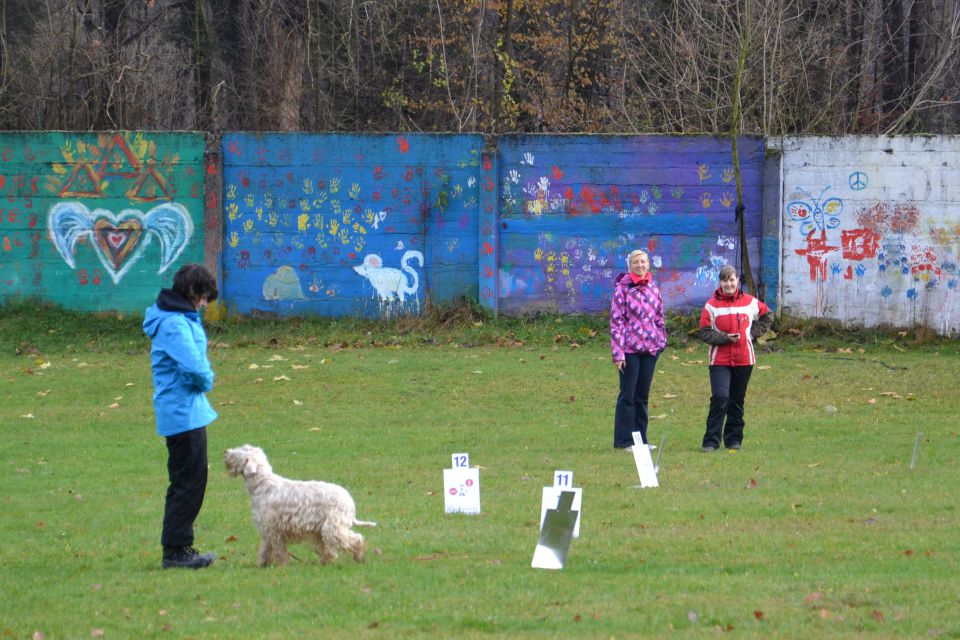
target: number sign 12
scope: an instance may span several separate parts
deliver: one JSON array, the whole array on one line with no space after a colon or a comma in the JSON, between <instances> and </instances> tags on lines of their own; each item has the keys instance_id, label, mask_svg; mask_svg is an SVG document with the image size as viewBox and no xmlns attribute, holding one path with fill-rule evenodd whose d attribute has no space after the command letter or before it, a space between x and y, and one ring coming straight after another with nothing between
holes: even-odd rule
<instances>
[{"instance_id":1,"label":"number sign 12","mask_svg":"<svg viewBox=\"0 0 960 640\"><path fill-rule=\"evenodd\" d=\"M469 468L469 453L454 453L452 456L452 468L457 469L465 469Z\"/></svg>"}]
</instances>

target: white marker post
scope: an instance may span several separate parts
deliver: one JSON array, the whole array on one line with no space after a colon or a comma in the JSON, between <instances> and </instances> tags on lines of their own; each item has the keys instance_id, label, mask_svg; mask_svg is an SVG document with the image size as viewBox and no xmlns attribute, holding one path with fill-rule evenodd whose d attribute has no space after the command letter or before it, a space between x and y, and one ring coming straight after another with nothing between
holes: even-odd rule
<instances>
[{"instance_id":1,"label":"white marker post","mask_svg":"<svg viewBox=\"0 0 960 640\"><path fill-rule=\"evenodd\" d=\"M655 488L659 486L657 475L657 471L654 465L648 444L643 443L641 432L632 432L634 443L632 450L640 481L639 488Z\"/></svg>"},{"instance_id":2,"label":"white marker post","mask_svg":"<svg viewBox=\"0 0 960 640\"><path fill-rule=\"evenodd\" d=\"M554 472L554 485L550 487L543 487L540 524L542 530L547 511L558 508L560 495L565 491L575 493L571 510L578 512L572 536L578 539L580 526L580 514L582 506L582 488L573 487L573 471L559 470Z\"/></svg>"},{"instance_id":3,"label":"white marker post","mask_svg":"<svg viewBox=\"0 0 960 640\"><path fill-rule=\"evenodd\" d=\"M452 457L452 468L443 470L444 484L445 513L462 513L474 515L481 513L480 498L479 469L469 467L469 453L454 453Z\"/></svg>"}]
</instances>

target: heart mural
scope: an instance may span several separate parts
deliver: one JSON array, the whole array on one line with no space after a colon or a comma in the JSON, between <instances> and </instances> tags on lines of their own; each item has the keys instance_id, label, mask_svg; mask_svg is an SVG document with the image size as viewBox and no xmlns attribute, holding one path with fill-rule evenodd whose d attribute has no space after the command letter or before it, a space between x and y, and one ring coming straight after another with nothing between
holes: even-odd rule
<instances>
[{"instance_id":1,"label":"heart mural","mask_svg":"<svg viewBox=\"0 0 960 640\"><path fill-rule=\"evenodd\" d=\"M104 209L90 210L80 202L63 202L52 206L48 218L48 232L59 253L71 268L75 268L76 243L82 238L89 237L96 254L115 284L119 282L127 271L139 260L154 236L158 238L161 250L161 261L158 273L163 273L179 256L186 247L193 232L193 222L184 206L176 203L166 203L153 208L145 214L135 209L126 209L117 214Z\"/></svg>"}]
</instances>

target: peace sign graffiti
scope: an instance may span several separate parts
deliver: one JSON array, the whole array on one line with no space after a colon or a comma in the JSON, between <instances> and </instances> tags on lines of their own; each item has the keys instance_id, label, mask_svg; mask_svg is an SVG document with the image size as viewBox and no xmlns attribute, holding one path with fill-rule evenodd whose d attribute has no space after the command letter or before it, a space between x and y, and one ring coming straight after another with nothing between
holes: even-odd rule
<instances>
[{"instance_id":1,"label":"peace sign graffiti","mask_svg":"<svg viewBox=\"0 0 960 640\"><path fill-rule=\"evenodd\" d=\"M856 171L851 173L848 179L848 183L851 189L857 191L865 189L869 182L867 174L861 171Z\"/></svg>"}]
</instances>

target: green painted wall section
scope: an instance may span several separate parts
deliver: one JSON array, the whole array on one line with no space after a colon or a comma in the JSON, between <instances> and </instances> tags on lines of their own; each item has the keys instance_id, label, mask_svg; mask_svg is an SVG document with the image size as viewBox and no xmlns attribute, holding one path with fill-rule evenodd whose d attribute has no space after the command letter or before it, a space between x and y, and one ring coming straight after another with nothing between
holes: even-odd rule
<instances>
[{"instance_id":1,"label":"green painted wall section","mask_svg":"<svg viewBox=\"0 0 960 640\"><path fill-rule=\"evenodd\" d=\"M170 286L174 272L184 263L204 261L204 135L193 133L107 132L0 133L0 300L16 297L36 297L74 310L140 312L154 300L161 286Z\"/></svg>"}]
</instances>

